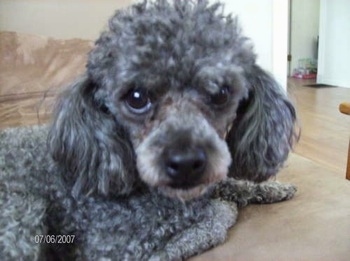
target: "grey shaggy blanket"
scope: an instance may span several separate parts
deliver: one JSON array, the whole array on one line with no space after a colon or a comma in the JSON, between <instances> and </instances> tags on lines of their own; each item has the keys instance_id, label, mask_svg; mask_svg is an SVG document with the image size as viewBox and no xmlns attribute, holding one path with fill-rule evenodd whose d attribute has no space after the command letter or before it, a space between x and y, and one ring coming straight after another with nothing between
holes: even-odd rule
<instances>
[{"instance_id":1,"label":"grey shaggy blanket","mask_svg":"<svg viewBox=\"0 0 350 261\"><path fill-rule=\"evenodd\" d=\"M76 199L72 197L63 184L62 179L55 171L55 167L46 149L47 126L37 126L15 129L10 129L0 132L0 260L180 260L202 252L225 241L228 229L235 223L237 216L237 204L243 206L251 202L270 203L291 198L295 191L295 187L274 182L269 182L258 184L230 179L217 185L211 192L199 199L186 202L166 197L157 192L142 186L130 196L112 199L91 197L87 196Z\"/></svg>"}]
</instances>

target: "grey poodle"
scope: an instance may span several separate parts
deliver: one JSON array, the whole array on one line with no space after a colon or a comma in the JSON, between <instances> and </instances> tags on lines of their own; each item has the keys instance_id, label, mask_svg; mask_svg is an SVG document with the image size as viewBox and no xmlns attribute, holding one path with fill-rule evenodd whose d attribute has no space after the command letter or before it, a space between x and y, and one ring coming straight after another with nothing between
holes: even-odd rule
<instances>
[{"instance_id":1,"label":"grey poodle","mask_svg":"<svg viewBox=\"0 0 350 261\"><path fill-rule=\"evenodd\" d=\"M108 30L103 32L89 56L86 73L66 90L60 98L51 125L4 130L0 135L0 260L180 260L202 252L224 241L228 230L235 222L237 215L237 206L244 206L250 203L273 203L291 198L296 190L294 186L270 181L283 165L298 135L295 110L275 80L255 63L256 58L248 39L241 35L237 20L223 14L223 7L219 3L211 5L206 0L190 1L181 0L175 1L157 0L152 2L144 2L116 12L109 22Z\"/></svg>"}]
</instances>

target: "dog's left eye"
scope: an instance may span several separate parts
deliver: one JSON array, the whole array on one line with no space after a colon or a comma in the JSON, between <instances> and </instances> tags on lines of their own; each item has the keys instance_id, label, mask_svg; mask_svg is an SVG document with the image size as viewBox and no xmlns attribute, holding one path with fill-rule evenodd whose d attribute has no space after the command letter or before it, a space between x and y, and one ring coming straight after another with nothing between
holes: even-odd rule
<instances>
[{"instance_id":1,"label":"dog's left eye","mask_svg":"<svg viewBox=\"0 0 350 261\"><path fill-rule=\"evenodd\" d=\"M228 102L229 98L229 90L228 86L224 85L219 91L219 92L214 94L210 96L211 103L217 106L222 106L226 104Z\"/></svg>"},{"instance_id":2,"label":"dog's left eye","mask_svg":"<svg viewBox=\"0 0 350 261\"><path fill-rule=\"evenodd\" d=\"M151 109L152 105L152 104L151 100L147 91L143 89L135 89L128 92L125 98L125 101L130 111L137 114L142 114L147 112Z\"/></svg>"}]
</instances>

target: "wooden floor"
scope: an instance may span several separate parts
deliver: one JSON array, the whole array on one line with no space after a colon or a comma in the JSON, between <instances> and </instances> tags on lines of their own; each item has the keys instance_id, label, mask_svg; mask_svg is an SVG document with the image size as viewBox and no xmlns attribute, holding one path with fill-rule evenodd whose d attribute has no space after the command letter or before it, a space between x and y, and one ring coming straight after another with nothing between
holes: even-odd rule
<instances>
[{"instance_id":1,"label":"wooden floor","mask_svg":"<svg viewBox=\"0 0 350 261\"><path fill-rule=\"evenodd\" d=\"M350 117L339 112L339 105L341 102L350 101L350 88L341 88L337 87L323 88L307 87L306 85L315 82L312 80L302 80L290 78L288 81L288 91L297 108L301 129L301 138L295 149L296 153L318 163L341 177L345 177L350 131Z\"/></svg>"}]
</instances>

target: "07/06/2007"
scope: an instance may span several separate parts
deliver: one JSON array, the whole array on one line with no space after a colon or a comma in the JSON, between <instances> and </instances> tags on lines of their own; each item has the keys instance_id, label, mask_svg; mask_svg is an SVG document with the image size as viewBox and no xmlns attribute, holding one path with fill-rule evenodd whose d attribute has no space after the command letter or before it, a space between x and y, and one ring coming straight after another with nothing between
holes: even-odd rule
<instances>
[{"instance_id":1,"label":"07/06/2007","mask_svg":"<svg viewBox=\"0 0 350 261\"><path fill-rule=\"evenodd\" d=\"M34 238L34 242L37 244L45 243L48 244L67 244L74 243L75 235L35 235Z\"/></svg>"}]
</instances>

